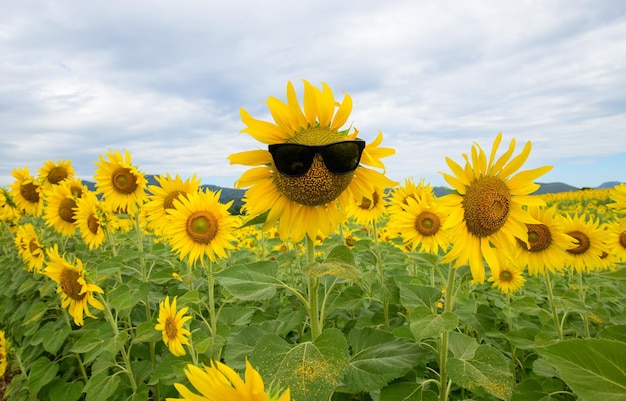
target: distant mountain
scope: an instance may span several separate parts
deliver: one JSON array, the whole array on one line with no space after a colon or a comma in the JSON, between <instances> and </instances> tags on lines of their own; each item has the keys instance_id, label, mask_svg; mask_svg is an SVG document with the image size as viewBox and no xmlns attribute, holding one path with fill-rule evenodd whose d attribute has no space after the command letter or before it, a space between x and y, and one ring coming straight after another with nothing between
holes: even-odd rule
<instances>
[{"instance_id":1,"label":"distant mountain","mask_svg":"<svg viewBox=\"0 0 626 401\"><path fill-rule=\"evenodd\" d=\"M541 183L537 182L541 187L535 192L532 194L543 194L556 193L576 191L580 189L564 183L559 182L551 183Z\"/></svg>"},{"instance_id":2,"label":"distant mountain","mask_svg":"<svg viewBox=\"0 0 626 401\"><path fill-rule=\"evenodd\" d=\"M621 182L615 181L608 181L610 182L606 182L596 187L595 188L595 189L599 189L612 188L616 186L621 184Z\"/></svg>"}]
</instances>

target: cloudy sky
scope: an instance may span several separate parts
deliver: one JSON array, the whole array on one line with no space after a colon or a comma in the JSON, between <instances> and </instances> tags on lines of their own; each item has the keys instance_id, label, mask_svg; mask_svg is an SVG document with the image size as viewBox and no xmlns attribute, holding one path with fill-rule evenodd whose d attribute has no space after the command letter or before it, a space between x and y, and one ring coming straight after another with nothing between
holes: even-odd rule
<instances>
[{"instance_id":1,"label":"cloudy sky","mask_svg":"<svg viewBox=\"0 0 626 401\"><path fill-rule=\"evenodd\" d=\"M99 156L110 150L130 150L135 166L148 174L178 173L184 178L196 173L204 183L231 187L246 167L228 165L227 155L261 146L245 133L238 109L244 108L257 118L270 119L265 100L271 95L285 100L285 86L290 79L301 97L303 78L317 86L326 81L340 99L345 91L353 97L353 110L349 122L370 142L380 129L384 134L384 145L397 149L396 155L386 159L387 174L398 182L408 177L423 178L434 185L444 185L440 172L448 172L445 156L460 162L475 140L488 152L497 133L503 132L505 145L515 137L519 151L527 140L534 146L525 168L551 164L555 167L538 182L564 182L578 187L598 185L607 181L626 181L626 4L623 0L471 1L378 1L198 0L20 1L0 0L0 185L12 184L11 170L27 166L34 175L46 160L71 160L78 176L91 180Z\"/></svg>"}]
</instances>

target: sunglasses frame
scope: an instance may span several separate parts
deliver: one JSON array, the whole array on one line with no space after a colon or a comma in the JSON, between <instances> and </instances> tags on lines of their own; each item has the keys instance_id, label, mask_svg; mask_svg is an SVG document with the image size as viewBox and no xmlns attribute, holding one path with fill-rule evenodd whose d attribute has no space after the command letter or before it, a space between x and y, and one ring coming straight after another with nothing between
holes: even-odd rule
<instances>
[{"instance_id":1,"label":"sunglasses frame","mask_svg":"<svg viewBox=\"0 0 626 401\"><path fill-rule=\"evenodd\" d=\"M272 144L268 145L268 150L272 156L274 167L277 171L286 176L293 177L298 177L306 174L310 169L316 154L320 154L327 169L331 172L338 175L344 175L353 172L358 166L364 149L366 145L365 141L361 139L355 139L353 140L344 140L322 145L310 145L295 143L286 143ZM306 159L306 163L307 168L302 173L294 174L283 172L278 166L275 159L275 153L277 149L286 146L293 146L307 149L309 152ZM348 171L342 172L333 171L326 161L325 155L328 156L326 150L327 148L337 145L344 144L347 143L355 143L358 147L357 161L354 167ZM309 160L309 155L310 157L310 163Z\"/></svg>"}]
</instances>

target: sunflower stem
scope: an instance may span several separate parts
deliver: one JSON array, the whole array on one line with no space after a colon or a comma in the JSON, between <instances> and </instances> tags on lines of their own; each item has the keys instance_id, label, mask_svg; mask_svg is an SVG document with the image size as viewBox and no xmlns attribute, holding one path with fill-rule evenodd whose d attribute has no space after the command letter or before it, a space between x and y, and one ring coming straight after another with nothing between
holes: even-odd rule
<instances>
[{"instance_id":1,"label":"sunflower stem","mask_svg":"<svg viewBox=\"0 0 626 401\"><path fill-rule=\"evenodd\" d=\"M376 220L372 221L374 245L376 250L377 264L378 273L381 289L384 285L384 267L378 234L377 225ZM389 319L389 301L385 299L382 300L383 305L384 317L386 326L389 327L390 324Z\"/></svg>"},{"instance_id":2,"label":"sunflower stem","mask_svg":"<svg viewBox=\"0 0 626 401\"><path fill-rule=\"evenodd\" d=\"M210 329L212 337L212 346L214 346L216 341L217 331L217 315L215 307L215 281L214 274L213 263L209 258L208 263L207 275L208 295L208 309L210 321Z\"/></svg>"},{"instance_id":3,"label":"sunflower stem","mask_svg":"<svg viewBox=\"0 0 626 401\"><path fill-rule=\"evenodd\" d=\"M312 341L321 334L321 327L319 313L318 301L319 277L308 277L308 295L309 313L311 329L311 335ZM315 261L315 245L313 240L307 234L306 239L306 244L307 266L313 264Z\"/></svg>"},{"instance_id":4,"label":"sunflower stem","mask_svg":"<svg viewBox=\"0 0 626 401\"><path fill-rule=\"evenodd\" d=\"M553 319L559 340L563 340L563 329L559 321L559 320L554 301L553 290L553 286L550 277L550 272L546 271L545 275L544 275L547 293Z\"/></svg>"},{"instance_id":5,"label":"sunflower stem","mask_svg":"<svg viewBox=\"0 0 626 401\"><path fill-rule=\"evenodd\" d=\"M449 393L451 386L448 382L447 371L446 364L447 366L449 331L445 329L441 335L441 346L439 352L440 378L440 388L439 401L448 401ZM455 269L452 263L449 263L449 268L447 282L444 297L444 313L451 312L452 310L454 298L454 289Z\"/></svg>"},{"instance_id":6,"label":"sunflower stem","mask_svg":"<svg viewBox=\"0 0 626 401\"><path fill-rule=\"evenodd\" d=\"M578 285L579 297L580 297L583 304L584 305L586 305L585 301L586 295L585 296L585 291L583 288L583 282L582 271L578 271ZM589 323L588 317L586 313L581 313L581 318L582 316L584 326L585 334L586 338L590 338L590 334Z\"/></svg>"}]
</instances>

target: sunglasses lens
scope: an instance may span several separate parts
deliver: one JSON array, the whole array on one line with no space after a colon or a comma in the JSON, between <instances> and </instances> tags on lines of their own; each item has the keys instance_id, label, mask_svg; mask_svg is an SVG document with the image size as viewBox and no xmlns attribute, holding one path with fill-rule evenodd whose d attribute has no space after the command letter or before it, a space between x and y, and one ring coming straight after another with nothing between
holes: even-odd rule
<instances>
[{"instance_id":1,"label":"sunglasses lens","mask_svg":"<svg viewBox=\"0 0 626 401\"><path fill-rule=\"evenodd\" d=\"M324 148L322 154L325 164L330 171L336 174L345 174L354 171L357 167L359 163L362 151L366 142L362 141L344 141L342 142L338 142Z\"/></svg>"},{"instance_id":2,"label":"sunglasses lens","mask_svg":"<svg viewBox=\"0 0 626 401\"><path fill-rule=\"evenodd\" d=\"M306 146L285 144L281 144L279 145L271 146L270 151L272 155L276 169L283 174L290 176L299 176L305 174L311 166L314 156L314 151Z\"/></svg>"}]
</instances>

